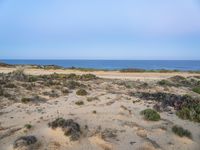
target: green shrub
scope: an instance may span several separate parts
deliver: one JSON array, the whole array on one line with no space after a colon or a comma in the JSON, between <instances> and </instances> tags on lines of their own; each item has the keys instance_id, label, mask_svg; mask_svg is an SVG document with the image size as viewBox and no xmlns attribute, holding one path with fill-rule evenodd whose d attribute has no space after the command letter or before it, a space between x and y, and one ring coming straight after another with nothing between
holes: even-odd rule
<instances>
[{"instance_id":1,"label":"green shrub","mask_svg":"<svg viewBox=\"0 0 200 150\"><path fill-rule=\"evenodd\" d=\"M31 101L31 98L22 98L21 101L23 103L27 103Z\"/></svg>"},{"instance_id":2,"label":"green shrub","mask_svg":"<svg viewBox=\"0 0 200 150\"><path fill-rule=\"evenodd\" d=\"M75 93L80 96L84 96L87 95L87 91L83 89L80 89Z\"/></svg>"},{"instance_id":3,"label":"green shrub","mask_svg":"<svg viewBox=\"0 0 200 150\"><path fill-rule=\"evenodd\" d=\"M190 132L190 131L187 130L179 126L176 125L172 127L172 131L177 135L181 137L186 137L191 138L192 136Z\"/></svg>"},{"instance_id":4,"label":"green shrub","mask_svg":"<svg viewBox=\"0 0 200 150\"><path fill-rule=\"evenodd\" d=\"M164 86L168 86L173 85L167 80L162 80L158 82L159 85Z\"/></svg>"},{"instance_id":5,"label":"green shrub","mask_svg":"<svg viewBox=\"0 0 200 150\"><path fill-rule=\"evenodd\" d=\"M146 109L142 111L141 110L141 114L145 116L143 117L147 120L154 121L159 121L160 120L160 116L155 110L151 109Z\"/></svg>"},{"instance_id":6,"label":"green shrub","mask_svg":"<svg viewBox=\"0 0 200 150\"><path fill-rule=\"evenodd\" d=\"M98 78L95 76L97 75L90 74L83 74L80 78L80 79L85 80L90 80Z\"/></svg>"},{"instance_id":7,"label":"green shrub","mask_svg":"<svg viewBox=\"0 0 200 150\"><path fill-rule=\"evenodd\" d=\"M38 79L36 76L28 76L28 82L36 82Z\"/></svg>"},{"instance_id":8,"label":"green shrub","mask_svg":"<svg viewBox=\"0 0 200 150\"><path fill-rule=\"evenodd\" d=\"M176 115L182 119L185 119L190 120L196 122L200 122L200 103L196 104L198 103L191 103L177 111Z\"/></svg>"},{"instance_id":9,"label":"green shrub","mask_svg":"<svg viewBox=\"0 0 200 150\"><path fill-rule=\"evenodd\" d=\"M30 124L25 124L24 128L25 127L27 129L31 129L32 127L32 125Z\"/></svg>"},{"instance_id":10,"label":"green shrub","mask_svg":"<svg viewBox=\"0 0 200 150\"><path fill-rule=\"evenodd\" d=\"M77 105L84 105L84 102L82 101L78 101L74 103Z\"/></svg>"},{"instance_id":11,"label":"green shrub","mask_svg":"<svg viewBox=\"0 0 200 150\"><path fill-rule=\"evenodd\" d=\"M68 81L66 85L69 89L74 89L83 85L78 82L71 80L72 81Z\"/></svg>"},{"instance_id":12,"label":"green shrub","mask_svg":"<svg viewBox=\"0 0 200 150\"><path fill-rule=\"evenodd\" d=\"M196 87L191 90L194 92L200 94L200 87Z\"/></svg>"}]
</instances>

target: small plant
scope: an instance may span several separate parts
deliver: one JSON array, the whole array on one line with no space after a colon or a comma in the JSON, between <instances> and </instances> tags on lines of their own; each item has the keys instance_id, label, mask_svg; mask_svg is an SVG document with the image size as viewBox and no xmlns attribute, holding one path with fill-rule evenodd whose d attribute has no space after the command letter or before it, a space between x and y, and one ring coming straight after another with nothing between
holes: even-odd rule
<instances>
[{"instance_id":1,"label":"small plant","mask_svg":"<svg viewBox=\"0 0 200 150\"><path fill-rule=\"evenodd\" d=\"M178 110L176 114L179 118L184 119L190 120L196 122L200 122L200 103L190 103L192 104L188 104L188 105L183 107L179 110Z\"/></svg>"},{"instance_id":2,"label":"small plant","mask_svg":"<svg viewBox=\"0 0 200 150\"><path fill-rule=\"evenodd\" d=\"M162 86L167 86L172 85L169 81L165 80L162 80L157 83Z\"/></svg>"},{"instance_id":3,"label":"small plant","mask_svg":"<svg viewBox=\"0 0 200 150\"><path fill-rule=\"evenodd\" d=\"M74 103L77 105L84 105L84 102L82 101L78 101Z\"/></svg>"},{"instance_id":4,"label":"small plant","mask_svg":"<svg viewBox=\"0 0 200 150\"><path fill-rule=\"evenodd\" d=\"M22 98L21 101L23 103L27 103L31 101L31 98Z\"/></svg>"},{"instance_id":5,"label":"small plant","mask_svg":"<svg viewBox=\"0 0 200 150\"><path fill-rule=\"evenodd\" d=\"M92 113L95 114L97 113L96 110L93 110Z\"/></svg>"},{"instance_id":6,"label":"small plant","mask_svg":"<svg viewBox=\"0 0 200 150\"><path fill-rule=\"evenodd\" d=\"M191 90L194 92L200 94L200 87L196 87Z\"/></svg>"},{"instance_id":7,"label":"small plant","mask_svg":"<svg viewBox=\"0 0 200 150\"><path fill-rule=\"evenodd\" d=\"M86 90L82 89L80 89L75 93L80 96L84 96L88 94Z\"/></svg>"},{"instance_id":8,"label":"small plant","mask_svg":"<svg viewBox=\"0 0 200 150\"><path fill-rule=\"evenodd\" d=\"M142 111L141 110L141 114L145 116L143 117L147 120L154 121L159 121L160 120L160 116L155 110L151 109L146 109Z\"/></svg>"},{"instance_id":9,"label":"small plant","mask_svg":"<svg viewBox=\"0 0 200 150\"><path fill-rule=\"evenodd\" d=\"M172 127L172 131L177 135L181 137L186 137L191 138L192 137L191 132L179 126L176 125Z\"/></svg>"},{"instance_id":10,"label":"small plant","mask_svg":"<svg viewBox=\"0 0 200 150\"><path fill-rule=\"evenodd\" d=\"M32 127L32 125L30 124L25 124L24 128L25 127L27 129L31 129Z\"/></svg>"},{"instance_id":11,"label":"small plant","mask_svg":"<svg viewBox=\"0 0 200 150\"><path fill-rule=\"evenodd\" d=\"M6 88L16 88L16 85L12 83L9 83L4 86Z\"/></svg>"}]
</instances>

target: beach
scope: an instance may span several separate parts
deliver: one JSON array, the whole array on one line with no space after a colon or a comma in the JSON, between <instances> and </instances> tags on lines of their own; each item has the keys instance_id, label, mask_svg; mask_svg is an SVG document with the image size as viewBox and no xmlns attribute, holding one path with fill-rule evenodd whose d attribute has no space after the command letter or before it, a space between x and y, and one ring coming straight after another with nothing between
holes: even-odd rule
<instances>
[{"instance_id":1,"label":"beach","mask_svg":"<svg viewBox=\"0 0 200 150\"><path fill-rule=\"evenodd\" d=\"M22 67L0 67L1 92L0 97L0 149L5 150L30 150L34 149L43 150L109 150L173 150L177 149L186 150L199 150L200 146L199 142L200 138L200 124L198 118L181 118L182 106L190 108L188 103L200 104L200 94L191 90L195 87L200 86L200 74L196 73L182 72L163 73L155 72L135 72L135 73L115 71L84 71L72 69L38 69L24 66ZM152 120L145 117L142 111L148 109L153 110L160 115L157 119ZM181 135L173 130L175 126L181 127L191 133Z\"/></svg>"}]
</instances>

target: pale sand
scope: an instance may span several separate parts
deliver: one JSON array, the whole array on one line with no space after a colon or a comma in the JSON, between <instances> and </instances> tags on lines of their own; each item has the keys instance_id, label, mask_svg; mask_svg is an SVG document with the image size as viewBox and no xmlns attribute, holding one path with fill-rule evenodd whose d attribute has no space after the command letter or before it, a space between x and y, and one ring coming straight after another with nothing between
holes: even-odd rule
<instances>
[{"instance_id":1,"label":"pale sand","mask_svg":"<svg viewBox=\"0 0 200 150\"><path fill-rule=\"evenodd\" d=\"M67 95L57 98L53 98L44 103L35 104L31 103L29 104L15 103L1 110L0 121L0 127L2 127L0 131L0 150L12 150L12 144L18 137L26 135L35 135L39 142L39 146L38 150L102 150L156 150L160 149L167 150L174 150L178 149L183 150L199 150L200 148L199 138L200 132L200 124L180 119L174 114L169 114L166 112L161 113L161 118L166 119L157 122L145 121L140 114L140 111L148 107L152 107L155 102L151 101L148 102L140 101L137 98L126 95L130 90L117 85L104 82L96 83L90 80L87 84L91 84L92 89L87 96L77 96L75 90ZM114 71L106 72L102 71L88 72L69 70L53 70L31 69L25 69L25 73L36 75L56 73L62 73L66 74L73 73L80 74L91 73L103 78L119 79L142 80L149 81L150 83L155 80L160 80L177 75L188 76L193 76L197 74L181 73L121 73ZM82 129L87 124L89 131L87 132L83 129L85 133L78 142L71 142L68 137L64 136L62 131L59 129L53 130L48 127L48 123L58 117L62 117L66 119L73 119L80 124ZM171 132L171 122L183 126L191 131L193 135L193 140L178 137ZM102 130L107 129L112 130L116 130L117 138L113 138L103 139L98 133L94 134L100 125ZM0 72L8 73L16 69L8 68L0 68ZM34 126L32 129L25 131L24 125L28 123ZM91 102L87 102L87 97L98 97L98 99ZM85 104L80 106L74 104L79 100L83 100ZM14 132L7 134L9 131L20 128ZM96 114L92 113L94 109L97 113ZM166 126L166 131L161 128ZM136 100L136 104L132 102Z\"/></svg>"}]
</instances>

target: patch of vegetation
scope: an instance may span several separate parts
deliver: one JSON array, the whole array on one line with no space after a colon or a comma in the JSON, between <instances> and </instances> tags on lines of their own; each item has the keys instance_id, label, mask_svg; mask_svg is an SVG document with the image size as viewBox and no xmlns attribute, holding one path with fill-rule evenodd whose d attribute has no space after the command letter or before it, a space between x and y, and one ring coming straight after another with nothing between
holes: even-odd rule
<instances>
[{"instance_id":1,"label":"patch of vegetation","mask_svg":"<svg viewBox=\"0 0 200 150\"><path fill-rule=\"evenodd\" d=\"M69 90L65 88L63 88L62 91L63 94L68 94L69 92Z\"/></svg>"},{"instance_id":2,"label":"patch of vegetation","mask_svg":"<svg viewBox=\"0 0 200 150\"><path fill-rule=\"evenodd\" d=\"M84 87L86 86L78 82L71 80L67 82L66 85L69 89L75 89L80 87Z\"/></svg>"},{"instance_id":3,"label":"patch of vegetation","mask_svg":"<svg viewBox=\"0 0 200 150\"><path fill-rule=\"evenodd\" d=\"M196 122L200 122L200 103L192 103L190 104L189 104L185 106L179 110L178 110L176 114L178 114L176 115L182 119L185 119L190 120Z\"/></svg>"},{"instance_id":4,"label":"patch of vegetation","mask_svg":"<svg viewBox=\"0 0 200 150\"><path fill-rule=\"evenodd\" d=\"M25 124L24 128L25 127L27 129L31 129L32 127L32 125L30 124Z\"/></svg>"},{"instance_id":5,"label":"patch of vegetation","mask_svg":"<svg viewBox=\"0 0 200 150\"><path fill-rule=\"evenodd\" d=\"M82 101L78 101L74 103L77 105L84 105L84 102Z\"/></svg>"},{"instance_id":6,"label":"patch of vegetation","mask_svg":"<svg viewBox=\"0 0 200 150\"><path fill-rule=\"evenodd\" d=\"M160 116L155 110L151 109L146 109L142 111L141 112L141 113L144 117L146 120L153 121L159 121L161 117Z\"/></svg>"},{"instance_id":7,"label":"patch of vegetation","mask_svg":"<svg viewBox=\"0 0 200 150\"><path fill-rule=\"evenodd\" d=\"M97 97L88 97L87 100L89 102L91 102L95 100L99 100L99 98Z\"/></svg>"},{"instance_id":8,"label":"patch of vegetation","mask_svg":"<svg viewBox=\"0 0 200 150\"><path fill-rule=\"evenodd\" d=\"M11 83L7 83L7 85L6 83L4 87L7 88L16 88L17 86L15 84Z\"/></svg>"},{"instance_id":9,"label":"patch of vegetation","mask_svg":"<svg viewBox=\"0 0 200 150\"><path fill-rule=\"evenodd\" d=\"M35 82L39 79L37 78L39 77L31 75L27 77L29 78L27 79L29 83L30 82Z\"/></svg>"},{"instance_id":10,"label":"patch of vegetation","mask_svg":"<svg viewBox=\"0 0 200 150\"><path fill-rule=\"evenodd\" d=\"M80 96L84 96L88 94L86 90L82 89L80 89L75 93Z\"/></svg>"},{"instance_id":11,"label":"patch of vegetation","mask_svg":"<svg viewBox=\"0 0 200 150\"><path fill-rule=\"evenodd\" d=\"M192 138L192 136L191 132L179 126L176 125L172 127L172 131L177 135L181 137L185 137Z\"/></svg>"},{"instance_id":12,"label":"patch of vegetation","mask_svg":"<svg viewBox=\"0 0 200 150\"><path fill-rule=\"evenodd\" d=\"M200 94L200 87L196 87L191 90L194 92Z\"/></svg>"},{"instance_id":13,"label":"patch of vegetation","mask_svg":"<svg viewBox=\"0 0 200 150\"><path fill-rule=\"evenodd\" d=\"M32 99L30 98L22 98L21 101L22 103L26 103L31 102Z\"/></svg>"},{"instance_id":14,"label":"patch of vegetation","mask_svg":"<svg viewBox=\"0 0 200 150\"><path fill-rule=\"evenodd\" d=\"M96 75L92 74L84 74L79 78L82 80L89 81L87 80L92 80L97 78Z\"/></svg>"},{"instance_id":15,"label":"patch of vegetation","mask_svg":"<svg viewBox=\"0 0 200 150\"><path fill-rule=\"evenodd\" d=\"M62 118L58 118L52 122L48 123L49 127L53 128L54 129L58 128L58 127L62 128L62 129L64 133L64 135L69 136L70 136L70 140L75 141L79 139L81 134L81 132L79 124L75 122L71 119L66 120Z\"/></svg>"},{"instance_id":16,"label":"patch of vegetation","mask_svg":"<svg viewBox=\"0 0 200 150\"><path fill-rule=\"evenodd\" d=\"M93 110L92 113L95 114L97 113L96 110Z\"/></svg>"},{"instance_id":17,"label":"patch of vegetation","mask_svg":"<svg viewBox=\"0 0 200 150\"><path fill-rule=\"evenodd\" d=\"M164 86L171 86L173 84L167 80L162 80L158 82L159 85Z\"/></svg>"}]
</instances>

